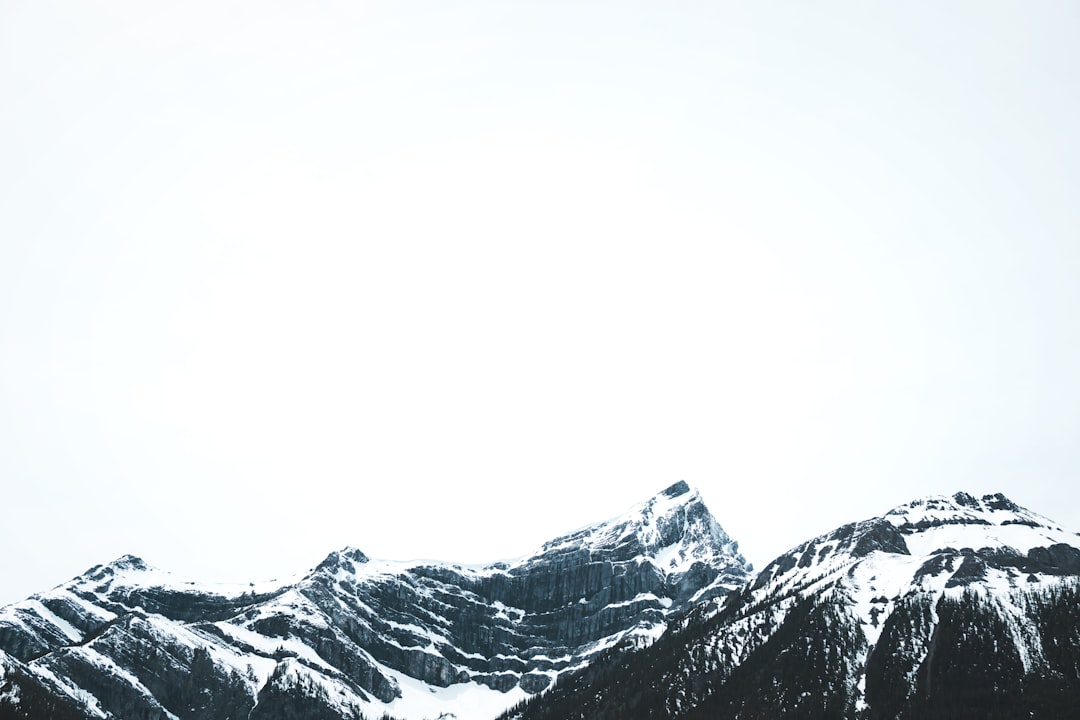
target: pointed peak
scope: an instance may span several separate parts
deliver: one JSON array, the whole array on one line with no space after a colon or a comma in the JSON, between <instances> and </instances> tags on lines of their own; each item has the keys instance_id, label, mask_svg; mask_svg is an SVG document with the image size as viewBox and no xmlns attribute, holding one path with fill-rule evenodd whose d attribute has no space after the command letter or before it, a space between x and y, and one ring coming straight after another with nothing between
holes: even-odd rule
<instances>
[{"instance_id":1,"label":"pointed peak","mask_svg":"<svg viewBox=\"0 0 1080 720\"><path fill-rule=\"evenodd\" d=\"M650 517L657 517L683 511L680 509L701 507L701 511L707 514L709 512L699 491L684 481L679 481L646 500L630 508L620 519L624 519L631 516L640 516L647 520Z\"/></svg>"},{"instance_id":2,"label":"pointed peak","mask_svg":"<svg viewBox=\"0 0 1080 720\"><path fill-rule=\"evenodd\" d=\"M537 554L524 561L528 563L549 554L587 551L593 558L619 561L642 560L651 562L667 576L677 577L699 566L699 572L714 573L720 568L726 573L725 578L735 584L748 576L751 567L739 552L737 543L722 529L706 506L699 492L684 481L679 481L646 500L635 505L619 516L578 530L546 543Z\"/></svg>"},{"instance_id":3,"label":"pointed peak","mask_svg":"<svg viewBox=\"0 0 1080 720\"><path fill-rule=\"evenodd\" d=\"M348 546L337 552L342 557L358 563L369 563L369 557L357 548L352 546Z\"/></svg>"},{"instance_id":4,"label":"pointed peak","mask_svg":"<svg viewBox=\"0 0 1080 720\"><path fill-rule=\"evenodd\" d=\"M349 546L332 552L316 567L316 571L323 570L335 572L344 566L369 563L369 559L363 552L354 547Z\"/></svg>"},{"instance_id":5,"label":"pointed peak","mask_svg":"<svg viewBox=\"0 0 1080 720\"><path fill-rule=\"evenodd\" d=\"M144 571L149 570L152 568L141 558L132 554L126 554L108 564L110 567L117 570L127 570Z\"/></svg>"},{"instance_id":6,"label":"pointed peak","mask_svg":"<svg viewBox=\"0 0 1080 720\"><path fill-rule=\"evenodd\" d=\"M662 518L675 515L682 515L688 513L712 517L699 492L684 481L679 481L646 500L633 506L620 516L601 525L610 525L614 524L643 526L653 525Z\"/></svg>"},{"instance_id":7,"label":"pointed peak","mask_svg":"<svg viewBox=\"0 0 1080 720\"><path fill-rule=\"evenodd\" d=\"M104 565L96 565L88 569L81 575L69 581L69 583L98 582L108 581L123 575L128 575L133 573L144 574L157 572L155 568L151 566L141 558L132 554L126 554Z\"/></svg>"},{"instance_id":8,"label":"pointed peak","mask_svg":"<svg viewBox=\"0 0 1080 720\"><path fill-rule=\"evenodd\" d=\"M691 492L691 488L684 480L680 480L667 488L660 493L660 496L675 498Z\"/></svg>"}]
</instances>

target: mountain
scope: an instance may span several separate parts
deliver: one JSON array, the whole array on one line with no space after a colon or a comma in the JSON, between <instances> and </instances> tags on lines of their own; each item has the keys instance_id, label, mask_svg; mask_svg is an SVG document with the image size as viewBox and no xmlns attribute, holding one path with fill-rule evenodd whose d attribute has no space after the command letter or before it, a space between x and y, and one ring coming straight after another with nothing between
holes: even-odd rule
<instances>
[{"instance_id":1,"label":"mountain","mask_svg":"<svg viewBox=\"0 0 1080 720\"><path fill-rule=\"evenodd\" d=\"M960 494L917 500L871 520L850 524L802 544L772 561L753 581L716 604L704 603L651 646L636 652L612 652L568 677L550 692L507 713L514 720L641 718L1059 718L1074 716L1080 700L1080 537L998 494L978 498Z\"/></svg>"},{"instance_id":2,"label":"mountain","mask_svg":"<svg viewBox=\"0 0 1080 720\"><path fill-rule=\"evenodd\" d=\"M206 584L174 577L131 555L98 567L54 589L0 609L0 718L260 719L380 717L486 719L552 685L556 679L614 648L646 646L664 633L669 621L746 583L751 569L709 512L698 493L681 481L618 517L559 537L520 561L471 568L439 562L374 561L355 548L333 552L311 572L289 581L230 586Z\"/></svg>"}]
</instances>

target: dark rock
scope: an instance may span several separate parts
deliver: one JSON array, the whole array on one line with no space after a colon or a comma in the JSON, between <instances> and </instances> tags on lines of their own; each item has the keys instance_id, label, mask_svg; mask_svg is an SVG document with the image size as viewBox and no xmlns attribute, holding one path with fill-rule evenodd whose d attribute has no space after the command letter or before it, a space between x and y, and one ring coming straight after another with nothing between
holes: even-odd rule
<instances>
[{"instance_id":1,"label":"dark rock","mask_svg":"<svg viewBox=\"0 0 1080 720\"><path fill-rule=\"evenodd\" d=\"M661 495L665 497L673 498L681 496L690 492L690 486L684 481L680 481L670 486L663 491L662 491Z\"/></svg>"},{"instance_id":2,"label":"dark rock","mask_svg":"<svg viewBox=\"0 0 1080 720\"><path fill-rule=\"evenodd\" d=\"M974 508L979 508L979 501L971 495L965 492L959 492L953 495L953 500L959 505Z\"/></svg>"},{"instance_id":3,"label":"dark rock","mask_svg":"<svg viewBox=\"0 0 1080 720\"><path fill-rule=\"evenodd\" d=\"M927 576L932 576L936 577L944 572L953 572L955 565L955 558L957 555L953 553L939 553L931 556L916 572L913 580L918 581Z\"/></svg>"},{"instance_id":4,"label":"dark rock","mask_svg":"<svg viewBox=\"0 0 1080 720\"><path fill-rule=\"evenodd\" d=\"M473 680L500 692L507 692L517 686L519 681L519 676L508 673L494 674L477 675L472 677Z\"/></svg>"},{"instance_id":5,"label":"dark rock","mask_svg":"<svg viewBox=\"0 0 1080 720\"><path fill-rule=\"evenodd\" d=\"M910 555L909 550L902 534L891 522L883 519L878 519L861 528L861 532L851 551L852 555L857 558L864 557L874 551L879 551L904 555Z\"/></svg>"},{"instance_id":6,"label":"dark rock","mask_svg":"<svg viewBox=\"0 0 1080 720\"><path fill-rule=\"evenodd\" d=\"M1048 547L1040 547L1032 548L1027 554L1027 562L1022 569L1028 572L1036 572L1054 575L1075 575L1080 574L1080 549L1064 544L1055 544Z\"/></svg>"},{"instance_id":7,"label":"dark rock","mask_svg":"<svg viewBox=\"0 0 1080 720\"><path fill-rule=\"evenodd\" d=\"M990 495L985 495L982 499L984 504L992 510L1016 512L1022 509L1001 493L997 493Z\"/></svg>"},{"instance_id":8,"label":"dark rock","mask_svg":"<svg viewBox=\"0 0 1080 720\"><path fill-rule=\"evenodd\" d=\"M980 558L974 555L967 555L953 574L946 584L947 588L970 585L973 582L981 580L986 577L986 563Z\"/></svg>"},{"instance_id":9,"label":"dark rock","mask_svg":"<svg viewBox=\"0 0 1080 720\"><path fill-rule=\"evenodd\" d=\"M541 692L549 687L551 683L551 676L541 673L528 673L520 677L520 687L526 692L530 694L535 694Z\"/></svg>"}]
</instances>

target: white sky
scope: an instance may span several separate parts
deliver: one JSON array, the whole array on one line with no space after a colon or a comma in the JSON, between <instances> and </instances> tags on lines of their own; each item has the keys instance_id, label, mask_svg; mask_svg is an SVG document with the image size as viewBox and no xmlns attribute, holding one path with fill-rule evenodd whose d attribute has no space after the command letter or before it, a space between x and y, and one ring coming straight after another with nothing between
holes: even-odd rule
<instances>
[{"instance_id":1,"label":"white sky","mask_svg":"<svg viewBox=\"0 0 1080 720\"><path fill-rule=\"evenodd\" d=\"M302 571L345 544L383 558L433 557L472 563L525 554L555 534L614 515L681 478L700 488L713 512L758 567L801 540L928 493L998 492L1080 531L1080 47L1077 3L515 2L228 2L6 0L0 7L0 603L12 602L130 551L163 568L209 580L258 580Z\"/></svg>"}]
</instances>

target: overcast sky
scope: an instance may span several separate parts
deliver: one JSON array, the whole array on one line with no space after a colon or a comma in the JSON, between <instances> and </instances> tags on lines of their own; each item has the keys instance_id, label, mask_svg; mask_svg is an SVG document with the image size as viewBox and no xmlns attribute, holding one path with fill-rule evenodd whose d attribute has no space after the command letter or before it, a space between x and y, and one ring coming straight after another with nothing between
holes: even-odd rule
<instances>
[{"instance_id":1,"label":"overcast sky","mask_svg":"<svg viewBox=\"0 0 1080 720\"><path fill-rule=\"evenodd\" d=\"M929 493L999 492L1080 531L1080 5L1066 2L862 3L341 1L211 2L5 0L0 9L0 604L17 600L129 552L165 569L208 580L262 580L303 571L346 544L380 558L481 562L522 555L561 532L615 515L682 478L700 489L714 514L758 567L802 540Z\"/></svg>"}]
</instances>

